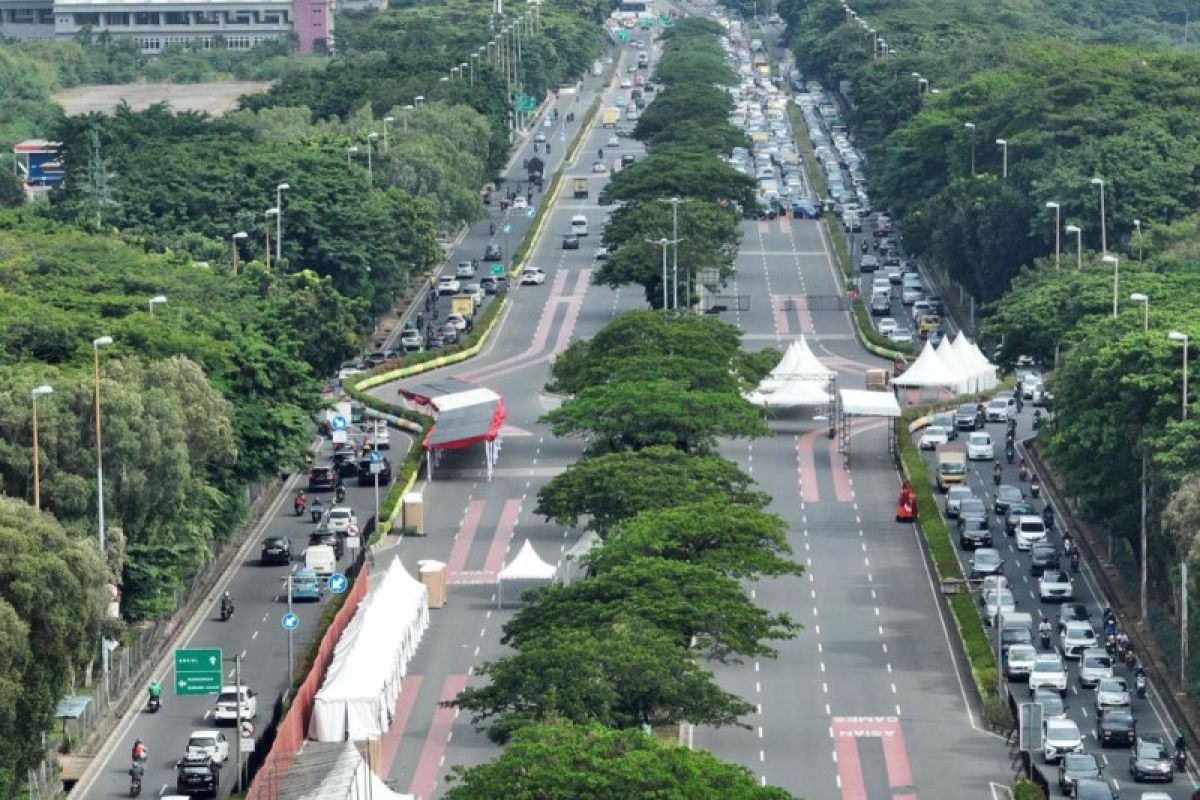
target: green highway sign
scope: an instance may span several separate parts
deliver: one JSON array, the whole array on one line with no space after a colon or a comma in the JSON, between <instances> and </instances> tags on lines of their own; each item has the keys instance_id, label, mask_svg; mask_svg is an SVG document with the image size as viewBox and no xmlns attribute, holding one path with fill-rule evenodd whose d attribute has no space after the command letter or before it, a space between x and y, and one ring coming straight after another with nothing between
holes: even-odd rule
<instances>
[{"instance_id":1,"label":"green highway sign","mask_svg":"<svg viewBox=\"0 0 1200 800\"><path fill-rule=\"evenodd\" d=\"M644 17L639 19L639 26L644 30L648 30L654 25L654 21L648 17Z\"/></svg>"},{"instance_id":2,"label":"green highway sign","mask_svg":"<svg viewBox=\"0 0 1200 800\"><path fill-rule=\"evenodd\" d=\"M661 27L671 27L673 24L673 22L669 16L660 16L658 22Z\"/></svg>"},{"instance_id":3,"label":"green highway sign","mask_svg":"<svg viewBox=\"0 0 1200 800\"><path fill-rule=\"evenodd\" d=\"M625 30L620 30L617 34L617 38L622 42L626 42L630 39L630 34Z\"/></svg>"},{"instance_id":4,"label":"green highway sign","mask_svg":"<svg viewBox=\"0 0 1200 800\"><path fill-rule=\"evenodd\" d=\"M497 263L491 264L491 272L492 276L501 276L505 274L505 268L503 264Z\"/></svg>"},{"instance_id":5,"label":"green highway sign","mask_svg":"<svg viewBox=\"0 0 1200 800\"><path fill-rule=\"evenodd\" d=\"M220 693L222 682L222 649L176 649L175 654L175 692L176 696L201 695L216 695Z\"/></svg>"},{"instance_id":6,"label":"green highway sign","mask_svg":"<svg viewBox=\"0 0 1200 800\"><path fill-rule=\"evenodd\" d=\"M535 102L533 97L528 95L517 95L515 102L515 106L518 111L533 111L535 107Z\"/></svg>"}]
</instances>

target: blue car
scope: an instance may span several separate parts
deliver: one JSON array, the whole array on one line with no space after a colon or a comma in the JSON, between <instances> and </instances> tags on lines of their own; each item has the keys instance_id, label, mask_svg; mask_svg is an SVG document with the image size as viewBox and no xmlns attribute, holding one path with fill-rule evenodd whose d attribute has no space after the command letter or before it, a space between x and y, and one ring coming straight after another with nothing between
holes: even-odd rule
<instances>
[{"instance_id":1,"label":"blue car","mask_svg":"<svg viewBox=\"0 0 1200 800\"><path fill-rule=\"evenodd\" d=\"M308 568L303 568L296 571L292 576L292 602L303 601L321 601L321 584L315 572Z\"/></svg>"},{"instance_id":2,"label":"blue car","mask_svg":"<svg viewBox=\"0 0 1200 800\"><path fill-rule=\"evenodd\" d=\"M792 213L794 218L801 219L818 219L820 216L815 206L805 203L794 203L792 206Z\"/></svg>"}]
</instances>

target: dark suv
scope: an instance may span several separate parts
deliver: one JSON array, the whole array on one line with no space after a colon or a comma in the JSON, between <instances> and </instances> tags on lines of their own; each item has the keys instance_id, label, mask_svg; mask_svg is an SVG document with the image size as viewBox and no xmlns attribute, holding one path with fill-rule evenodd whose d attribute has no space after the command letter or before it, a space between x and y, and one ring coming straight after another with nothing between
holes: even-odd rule
<instances>
[{"instance_id":1,"label":"dark suv","mask_svg":"<svg viewBox=\"0 0 1200 800\"><path fill-rule=\"evenodd\" d=\"M371 471L371 465L372 463L370 459L361 459L358 465L358 486L372 486L375 482L375 476ZM382 469L378 475L378 479L381 486L390 484L392 477L392 467L390 461L385 458L380 462Z\"/></svg>"},{"instance_id":2,"label":"dark suv","mask_svg":"<svg viewBox=\"0 0 1200 800\"><path fill-rule=\"evenodd\" d=\"M291 544L289 538L278 536L271 536L262 541L260 561L264 565L289 565L292 560Z\"/></svg>"},{"instance_id":3,"label":"dark suv","mask_svg":"<svg viewBox=\"0 0 1200 800\"><path fill-rule=\"evenodd\" d=\"M328 466L318 466L310 469L308 476L308 483L307 490L310 492L331 491L335 488L336 476L333 468Z\"/></svg>"},{"instance_id":4,"label":"dark suv","mask_svg":"<svg viewBox=\"0 0 1200 800\"><path fill-rule=\"evenodd\" d=\"M179 794L190 795L196 794L217 797L219 792L219 766L208 756L201 757L188 757L181 760L177 763L177 786L176 790Z\"/></svg>"},{"instance_id":5,"label":"dark suv","mask_svg":"<svg viewBox=\"0 0 1200 800\"><path fill-rule=\"evenodd\" d=\"M485 248L483 260L489 262L498 262L503 260L503 253L500 245L495 243L489 243Z\"/></svg>"}]
</instances>

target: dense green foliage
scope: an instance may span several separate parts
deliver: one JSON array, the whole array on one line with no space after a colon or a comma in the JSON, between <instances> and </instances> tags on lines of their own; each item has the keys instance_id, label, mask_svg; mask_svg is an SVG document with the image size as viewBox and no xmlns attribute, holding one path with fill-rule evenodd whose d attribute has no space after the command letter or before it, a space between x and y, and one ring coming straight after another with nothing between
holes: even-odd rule
<instances>
[{"instance_id":1,"label":"dense green foliage","mask_svg":"<svg viewBox=\"0 0 1200 800\"><path fill-rule=\"evenodd\" d=\"M595 800L625 800L631 796L664 800L786 800L791 796L777 787L762 787L747 769L720 761L709 753L668 744L635 730L616 731L596 725L578 727L567 722L548 726L530 726L519 731L499 759L471 768L454 767L451 777L453 785L446 794L447 800L491 800L498 797L535 797L547 800L575 800L585 797Z\"/></svg>"}]
</instances>

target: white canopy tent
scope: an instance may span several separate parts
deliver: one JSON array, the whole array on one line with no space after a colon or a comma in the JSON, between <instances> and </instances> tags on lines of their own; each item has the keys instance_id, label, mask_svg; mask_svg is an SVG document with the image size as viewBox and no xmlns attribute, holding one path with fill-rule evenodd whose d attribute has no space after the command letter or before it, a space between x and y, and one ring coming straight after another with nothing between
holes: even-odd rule
<instances>
[{"instance_id":1,"label":"white canopy tent","mask_svg":"<svg viewBox=\"0 0 1200 800\"><path fill-rule=\"evenodd\" d=\"M316 694L309 729L309 737L322 742L372 739L382 735L388 728L408 665L429 622L427 588L409 574L397 556L380 583L366 596L335 646L334 654L321 688Z\"/></svg>"},{"instance_id":2,"label":"white canopy tent","mask_svg":"<svg viewBox=\"0 0 1200 800\"><path fill-rule=\"evenodd\" d=\"M396 793L370 769L365 759L351 742L323 745L309 741L296 759L276 796L295 798L299 800L414 800L414 795Z\"/></svg>"},{"instance_id":3,"label":"white canopy tent","mask_svg":"<svg viewBox=\"0 0 1200 800\"><path fill-rule=\"evenodd\" d=\"M839 394L839 451L843 457L843 466L849 468L851 460L851 420L855 417L868 417L897 418L901 416L901 409L894 393L890 391L876 391L861 389L840 389ZM892 453L894 446L894 437L889 433L887 437L888 451Z\"/></svg>"},{"instance_id":4,"label":"white canopy tent","mask_svg":"<svg viewBox=\"0 0 1200 800\"><path fill-rule=\"evenodd\" d=\"M553 581L557 571L555 566L545 561L537 554L530 541L526 540L516 557L507 565L502 568L497 577L497 599L498 607L502 607L504 602L504 584L513 582L532 583L549 583Z\"/></svg>"},{"instance_id":5,"label":"white canopy tent","mask_svg":"<svg viewBox=\"0 0 1200 800\"><path fill-rule=\"evenodd\" d=\"M747 401L762 408L781 408L829 406L833 400L831 385L836 376L836 372L822 364L812 351L803 334L790 344L779 364L762 380L756 390L743 395Z\"/></svg>"},{"instance_id":6,"label":"white canopy tent","mask_svg":"<svg viewBox=\"0 0 1200 800\"><path fill-rule=\"evenodd\" d=\"M901 375L893 379L893 384L897 386L916 388L943 388L955 391L959 384L959 378L941 359L932 344L926 340L925 347L915 362Z\"/></svg>"},{"instance_id":7,"label":"white canopy tent","mask_svg":"<svg viewBox=\"0 0 1200 800\"><path fill-rule=\"evenodd\" d=\"M977 379L978 369L974 366L963 362L954 350L950 337L945 337L935 349L942 362L950 372L958 377L959 382L956 390L958 394L967 394L975 392L977 388Z\"/></svg>"},{"instance_id":8,"label":"white canopy tent","mask_svg":"<svg viewBox=\"0 0 1200 800\"><path fill-rule=\"evenodd\" d=\"M998 384L997 367L989 362L975 343L968 339L961 331L953 343L953 348L961 363L978 370L976 377L979 391L986 391L993 388Z\"/></svg>"},{"instance_id":9,"label":"white canopy tent","mask_svg":"<svg viewBox=\"0 0 1200 800\"><path fill-rule=\"evenodd\" d=\"M577 543L567 550L558 571L558 576L562 583L567 584L584 579L586 575L586 569L579 561L603 543L601 537L593 531L584 531Z\"/></svg>"}]
</instances>

